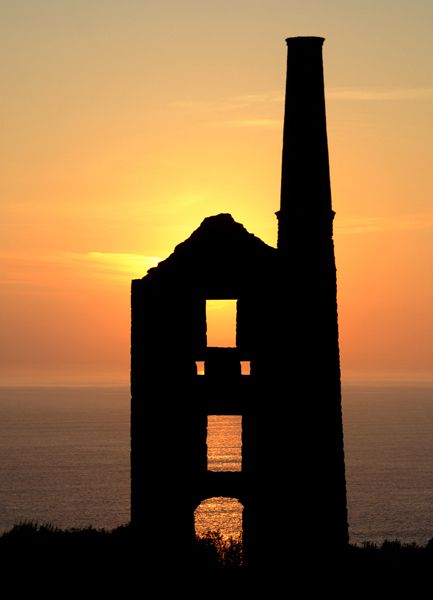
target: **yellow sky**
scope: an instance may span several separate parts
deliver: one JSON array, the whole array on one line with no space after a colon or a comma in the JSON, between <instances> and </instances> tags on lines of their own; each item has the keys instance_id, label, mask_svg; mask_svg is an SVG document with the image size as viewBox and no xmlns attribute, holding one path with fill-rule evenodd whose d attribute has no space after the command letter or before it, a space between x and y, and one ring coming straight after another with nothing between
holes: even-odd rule
<instances>
[{"instance_id":1,"label":"yellow sky","mask_svg":"<svg viewBox=\"0 0 433 600\"><path fill-rule=\"evenodd\" d=\"M433 60L433 4L428 0L299 1L273 0L165 1L3 0L0 9L2 99L0 260L1 326L0 347L1 383L128 381L129 369L129 282L172 251L208 215L226 211L269 244L275 245L279 194L286 49L284 38L291 35L319 35L326 38L324 49L328 125L338 278L342 367L344 377L433 378L433 283L431 273L433 250Z\"/></svg>"}]
</instances>

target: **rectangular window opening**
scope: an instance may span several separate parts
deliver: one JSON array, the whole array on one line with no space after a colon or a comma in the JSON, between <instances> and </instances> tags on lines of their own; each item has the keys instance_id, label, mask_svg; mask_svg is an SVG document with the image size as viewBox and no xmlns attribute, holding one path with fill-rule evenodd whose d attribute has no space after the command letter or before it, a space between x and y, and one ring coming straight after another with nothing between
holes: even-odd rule
<instances>
[{"instance_id":1,"label":"rectangular window opening","mask_svg":"<svg viewBox=\"0 0 433 600\"><path fill-rule=\"evenodd\" d=\"M205 361L196 361L195 363L196 365L197 375L202 376L205 374Z\"/></svg>"},{"instance_id":2,"label":"rectangular window opening","mask_svg":"<svg viewBox=\"0 0 433 600\"><path fill-rule=\"evenodd\" d=\"M251 365L250 361L242 361L240 362L241 368L241 374L244 375L248 375L248 377L251 373Z\"/></svg>"},{"instance_id":3,"label":"rectangular window opening","mask_svg":"<svg viewBox=\"0 0 433 600\"><path fill-rule=\"evenodd\" d=\"M209 415L207 419L207 467L208 471L228 472L238 472L242 470L242 417L237 415Z\"/></svg>"},{"instance_id":4,"label":"rectangular window opening","mask_svg":"<svg viewBox=\"0 0 433 600\"><path fill-rule=\"evenodd\" d=\"M207 344L208 347L236 347L236 332L237 310L237 300L206 300L206 312Z\"/></svg>"}]
</instances>

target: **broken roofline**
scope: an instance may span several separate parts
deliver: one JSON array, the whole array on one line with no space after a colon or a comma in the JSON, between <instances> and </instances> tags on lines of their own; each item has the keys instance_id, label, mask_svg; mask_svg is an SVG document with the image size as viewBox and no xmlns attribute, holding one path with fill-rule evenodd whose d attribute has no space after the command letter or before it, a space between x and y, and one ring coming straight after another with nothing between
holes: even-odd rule
<instances>
[{"instance_id":1,"label":"broken roofline","mask_svg":"<svg viewBox=\"0 0 433 600\"><path fill-rule=\"evenodd\" d=\"M197 229L184 241L178 244L170 255L156 266L150 269L144 279L167 275L174 269L188 270L205 268L206 265L218 263L223 267L225 263L232 262L246 266L256 261L271 260L276 256L277 250L267 244L250 232L241 224L235 221L229 213L221 213L216 215L205 218Z\"/></svg>"}]
</instances>

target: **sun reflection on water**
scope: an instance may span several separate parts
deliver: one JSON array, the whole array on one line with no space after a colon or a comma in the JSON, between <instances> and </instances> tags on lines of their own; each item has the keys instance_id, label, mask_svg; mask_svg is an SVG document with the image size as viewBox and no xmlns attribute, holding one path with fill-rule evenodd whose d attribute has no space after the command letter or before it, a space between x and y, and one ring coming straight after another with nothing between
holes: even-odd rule
<instances>
[{"instance_id":1,"label":"sun reflection on water","mask_svg":"<svg viewBox=\"0 0 433 600\"><path fill-rule=\"evenodd\" d=\"M237 499L224 497L214 497L205 500L199 505L195 512L195 525L196 535L200 537L210 531L220 531L224 537L232 537L237 540L241 541L242 537L242 514L243 506Z\"/></svg>"},{"instance_id":2,"label":"sun reflection on water","mask_svg":"<svg viewBox=\"0 0 433 600\"><path fill-rule=\"evenodd\" d=\"M216 472L242 471L242 417L238 415L209 415L207 427L208 469ZM195 526L197 535L202 536L210 531L220 531L224 537L231 537L238 540L242 540L242 516L243 506L236 498L222 497L213 497L203 501L195 511Z\"/></svg>"}]
</instances>

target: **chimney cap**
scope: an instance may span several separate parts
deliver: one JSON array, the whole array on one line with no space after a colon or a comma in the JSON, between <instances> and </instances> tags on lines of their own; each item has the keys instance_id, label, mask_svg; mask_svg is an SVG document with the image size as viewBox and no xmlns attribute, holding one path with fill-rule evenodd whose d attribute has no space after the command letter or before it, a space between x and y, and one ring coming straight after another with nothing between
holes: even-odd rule
<instances>
[{"instance_id":1,"label":"chimney cap","mask_svg":"<svg viewBox=\"0 0 433 600\"><path fill-rule=\"evenodd\" d=\"M317 45L322 46L326 38L315 36L299 36L295 37L290 37L286 38L286 42L289 47L293 45L306 47L307 46Z\"/></svg>"}]
</instances>

